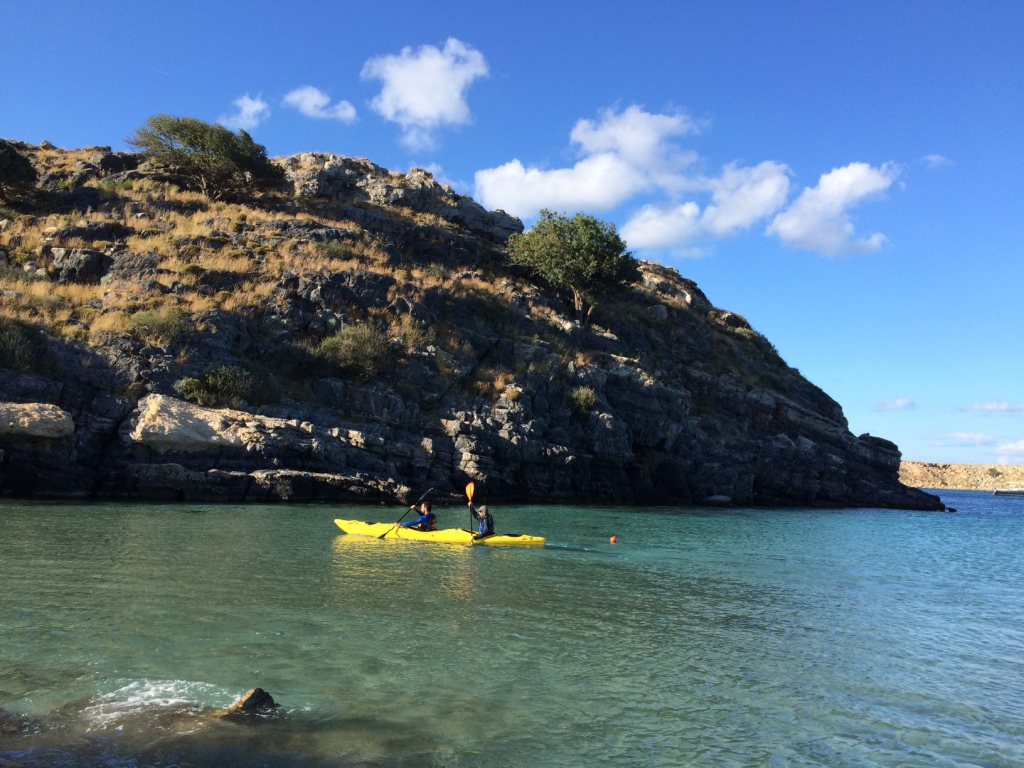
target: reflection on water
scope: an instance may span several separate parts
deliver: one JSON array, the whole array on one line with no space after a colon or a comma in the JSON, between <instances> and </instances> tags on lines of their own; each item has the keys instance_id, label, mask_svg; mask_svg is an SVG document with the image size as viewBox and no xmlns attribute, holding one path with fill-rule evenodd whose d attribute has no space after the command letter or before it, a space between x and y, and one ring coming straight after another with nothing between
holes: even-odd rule
<instances>
[{"instance_id":1,"label":"reflection on water","mask_svg":"<svg viewBox=\"0 0 1024 768\"><path fill-rule=\"evenodd\" d=\"M413 597L422 597L427 592L441 591L443 598L458 601L472 601L479 574L471 548L463 544L451 545L347 535L337 535L333 543L334 558L332 570L339 590L353 589L359 591L361 600L367 584L376 585L381 604L394 602L401 604ZM414 547L417 551L409 552L406 547Z\"/></svg>"},{"instance_id":2,"label":"reflection on water","mask_svg":"<svg viewBox=\"0 0 1024 768\"><path fill-rule=\"evenodd\" d=\"M424 766L593 765L1014 765L1024 763L1024 587L1024 513L969 494L945 500L962 511L957 515L864 511L509 508L500 510L499 525L546 536L551 545L537 550L436 545L338 534L333 517L366 517L374 510L315 507L1 505L0 708L0 766L418 765ZM218 712L253 685L265 688L284 706L268 721L224 720Z\"/></svg>"}]
</instances>

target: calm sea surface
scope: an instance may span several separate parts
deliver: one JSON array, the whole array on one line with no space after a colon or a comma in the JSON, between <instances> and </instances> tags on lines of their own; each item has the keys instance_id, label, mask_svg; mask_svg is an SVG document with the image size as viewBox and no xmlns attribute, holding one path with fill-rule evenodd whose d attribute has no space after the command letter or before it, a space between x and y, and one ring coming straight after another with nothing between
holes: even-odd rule
<instances>
[{"instance_id":1,"label":"calm sea surface","mask_svg":"<svg viewBox=\"0 0 1024 768\"><path fill-rule=\"evenodd\" d=\"M1024 766L1024 498L948 491L942 497L958 514L862 510L762 510L517 507L495 509L498 531L543 534L549 542L542 550L453 547L345 536L332 524L335 517L393 521L402 509L312 506L94 505L0 503L0 709L0 766L538 766ZM268 690L283 706L273 718L254 722L222 721L211 714L254 685ZM441 525L464 525L468 514L463 508L440 511Z\"/></svg>"}]
</instances>

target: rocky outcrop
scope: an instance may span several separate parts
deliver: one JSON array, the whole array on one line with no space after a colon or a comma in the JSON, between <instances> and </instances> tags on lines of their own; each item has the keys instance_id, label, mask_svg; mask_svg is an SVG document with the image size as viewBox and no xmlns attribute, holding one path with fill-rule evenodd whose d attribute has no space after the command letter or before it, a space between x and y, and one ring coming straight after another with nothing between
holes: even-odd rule
<instances>
[{"instance_id":1,"label":"rocky outcrop","mask_svg":"<svg viewBox=\"0 0 1024 768\"><path fill-rule=\"evenodd\" d=\"M524 231L521 220L500 210L489 212L468 196L455 193L450 186L437 183L430 172L415 168L405 174L391 172L366 160L321 153L303 153L276 160L284 169L297 197L320 198L353 201L364 201L376 206L407 208L418 213L430 214L461 226L473 234L503 244L511 234Z\"/></svg>"},{"instance_id":2,"label":"rocky outcrop","mask_svg":"<svg viewBox=\"0 0 1024 768\"><path fill-rule=\"evenodd\" d=\"M611 371L587 365L577 370L578 381L594 385L598 400L589 414L575 414L563 405L564 385L553 381L531 391L510 386L495 403L419 411L378 382L359 386L337 380L322 381L320 407L284 400L257 413L225 408L204 408L168 395L150 394L133 405L122 401L105 407L124 416L118 421L86 409L79 425L54 406L8 405L0 413L41 416L18 433L0 430L0 445L8 458L0 460L0 486L6 494L24 492L24 461L49 466L51 474L78 468L62 482L33 487L29 495L69 495L68 480L86 481L74 493L107 497L230 500L407 501L428 485L453 495L471 478L494 500L850 505L934 508L934 498L893 482L901 458L894 444L868 435L857 436L807 407L726 377L711 377L693 370L692 389L656 385L625 365ZM723 417L695 413L694 397L715 390ZM50 390L56 401L74 394L74 387ZM37 446L26 454L30 432ZM34 393L47 389L38 381Z\"/></svg>"},{"instance_id":3,"label":"rocky outcrop","mask_svg":"<svg viewBox=\"0 0 1024 768\"><path fill-rule=\"evenodd\" d=\"M68 437L73 434L75 426L69 414L57 406L40 403L18 404L0 402L0 434L9 438L60 440Z\"/></svg>"},{"instance_id":4,"label":"rocky outcrop","mask_svg":"<svg viewBox=\"0 0 1024 768\"><path fill-rule=\"evenodd\" d=\"M81 249L51 248L52 266L50 277L60 283L78 283L82 284L99 283L111 260L104 253L91 249Z\"/></svg>"},{"instance_id":5,"label":"rocky outcrop","mask_svg":"<svg viewBox=\"0 0 1024 768\"><path fill-rule=\"evenodd\" d=\"M279 160L295 190L293 199L271 198L259 210L223 207L208 215L197 201L102 197L83 207L95 221L75 216L37 217L41 246L26 254L19 231L0 225L0 246L15 254L27 280L77 284L65 292L94 290L79 318L122 315L130 330L84 334L71 317L61 332L33 342L25 328L0 325L15 351L0 370L0 496L265 501L410 502L430 486L454 500L471 479L487 501L656 504L807 505L941 508L938 498L899 483L900 450L885 439L851 433L839 404L787 365L743 316L715 308L694 282L668 267L642 261L638 285L606 298L588 333L571 317L573 309L548 287L504 260L501 248L522 223L439 184L426 172L392 173L364 160L309 153ZM386 365L356 374L323 352L330 338L353 326L376 333ZM74 173L94 174L109 188L153 178L145 168L98 151L99 157ZM25 291L0 292L0 304L31 307ZM175 309L177 320L159 319L156 308ZM176 205L178 224L161 216ZM35 367L18 357L31 349Z\"/></svg>"},{"instance_id":6,"label":"rocky outcrop","mask_svg":"<svg viewBox=\"0 0 1024 768\"><path fill-rule=\"evenodd\" d=\"M900 480L905 485L916 488L993 491L1009 489L1024 489L1024 466L1000 464L950 464L903 461L900 466Z\"/></svg>"},{"instance_id":7,"label":"rocky outcrop","mask_svg":"<svg viewBox=\"0 0 1024 768\"><path fill-rule=\"evenodd\" d=\"M280 707L269 693L261 688L253 688L244 693L224 711L224 716L239 715L252 715L267 714Z\"/></svg>"}]
</instances>

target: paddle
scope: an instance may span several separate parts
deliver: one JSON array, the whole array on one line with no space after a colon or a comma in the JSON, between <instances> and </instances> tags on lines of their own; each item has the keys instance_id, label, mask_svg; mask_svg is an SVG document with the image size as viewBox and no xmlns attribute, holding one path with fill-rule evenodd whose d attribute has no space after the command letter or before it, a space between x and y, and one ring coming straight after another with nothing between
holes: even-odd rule
<instances>
[{"instance_id":1,"label":"paddle","mask_svg":"<svg viewBox=\"0 0 1024 768\"><path fill-rule=\"evenodd\" d=\"M475 490L475 483L471 481L466 486L465 491L470 503L470 513L471 517L470 532L471 536L469 544L473 544L473 530L475 519L474 511L471 504Z\"/></svg>"},{"instance_id":2,"label":"paddle","mask_svg":"<svg viewBox=\"0 0 1024 768\"><path fill-rule=\"evenodd\" d=\"M435 489L430 488L399 518L394 525L378 537L376 538L382 539L398 526L408 513L413 509L431 493Z\"/></svg>"}]
</instances>

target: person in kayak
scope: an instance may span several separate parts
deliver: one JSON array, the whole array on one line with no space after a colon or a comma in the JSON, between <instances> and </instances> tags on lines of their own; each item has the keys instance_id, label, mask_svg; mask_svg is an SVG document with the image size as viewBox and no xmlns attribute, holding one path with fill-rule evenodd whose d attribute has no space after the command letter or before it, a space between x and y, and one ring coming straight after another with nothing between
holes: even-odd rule
<instances>
[{"instance_id":1,"label":"person in kayak","mask_svg":"<svg viewBox=\"0 0 1024 768\"><path fill-rule=\"evenodd\" d=\"M478 533L472 534L471 541L475 541L494 534L494 523L493 518L490 514L487 505L482 505L477 509L474 508L471 500L468 505L473 516L479 521Z\"/></svg>"},{"instance_id":2,"label":"person in kayak","mask_svg":"<svg viewBox=\"0 0 1024 768\"><path fill-rule=\"evenodd\" d=\"M436 516L432 512L432 506L430 502L422 502L420 509L421 513L419 517L410 521L399 523L399 527L412 528L422 531L432 531L437 529L437 523ZM412 506L409 510L414 510L416 506Z\"/></svg>"}]
</instances>

